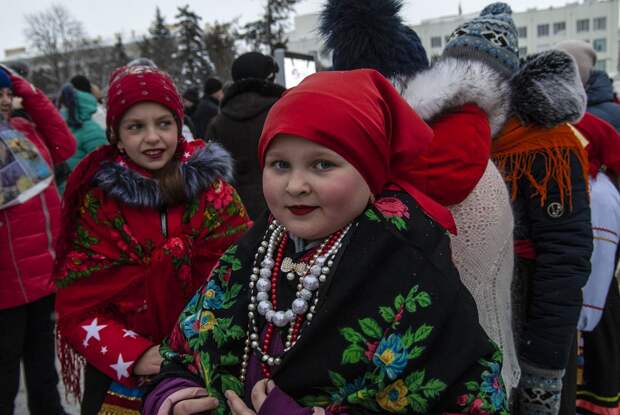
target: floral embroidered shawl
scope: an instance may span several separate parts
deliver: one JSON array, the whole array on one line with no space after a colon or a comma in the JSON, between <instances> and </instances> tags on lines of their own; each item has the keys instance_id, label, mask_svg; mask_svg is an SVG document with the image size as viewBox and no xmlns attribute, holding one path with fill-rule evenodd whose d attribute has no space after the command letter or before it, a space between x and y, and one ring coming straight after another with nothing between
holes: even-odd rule
<instances>
[{"instance_id":1,"label":"floral embroidered shawl","mask_svg":"<svg viewBox=\"0 0 620 415\"><path fill-rule=\"evenodd\" d=\"M316 312L310 324L304 323L299 340L273 372L273 379L280 388L304 406L321 406L333 413L396 413L417 414L442 413L508 414L505 390L501 380L501 353L480 327L473 298L461 282L450 257L449 239L444 230L424 214L415 201L406 193L389 191L355 220L327 280L321 287ZM223 255L208 281L188 303L162 353L165 359L161 377L198 376L212 396L224 403L223 392L230 388L242 396L253 385L243 385L239 378L248 321L249 281L253 259L267 226L265 218ZM289 304L295 295L296 283L282 278L277 290L278 304ZM226 404L218 406L215 414L227 414ZM290 243L285 255L296 256Z\"/></svg>"}]
</instances>

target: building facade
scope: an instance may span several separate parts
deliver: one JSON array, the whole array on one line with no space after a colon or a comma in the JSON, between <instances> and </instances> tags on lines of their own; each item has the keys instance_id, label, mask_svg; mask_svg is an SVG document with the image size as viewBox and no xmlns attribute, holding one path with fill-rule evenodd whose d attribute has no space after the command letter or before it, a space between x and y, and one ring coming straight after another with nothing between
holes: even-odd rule
<instances>
[{"instance_id":1,"label":"building facade","mask_svg":"<svg viewBox=\"0 0 620 415\"><path fill-rule=\"evenodd\" d=\"M522 12L514 12L513 17L519 33L520 56L524 56L552 48L558 42L569 39L578 39L591 43L598 55L597 68L605 70L613 77L618 78L619 50L619 8L620 0L584 0L559 7L551 7L544 9L533 8ZM457 26L479 14L472 14L448 16L425 20L411 27L418 33L431 60L440 56L449 36ZM319 14L315 13L295 17L295 30L289 34L289 49L301 53L316 54L324 65L330 66L330 56L325 52L317 31Z\"/></svg>"}]
</instances>

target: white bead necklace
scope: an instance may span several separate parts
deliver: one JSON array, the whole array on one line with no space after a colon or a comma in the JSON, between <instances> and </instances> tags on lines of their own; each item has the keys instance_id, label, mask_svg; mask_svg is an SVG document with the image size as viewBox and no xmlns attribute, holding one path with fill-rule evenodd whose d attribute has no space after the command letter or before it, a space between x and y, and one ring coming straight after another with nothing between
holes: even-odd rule
<instances>
[{"instance_id":1,"label":"white bead necklace","mask_svg":"<svg viewBox=\"0 0 620 415\"><path fill-rule=\"evenodd\" d=\"M271 366L278 366L281 362L281 356L292 348L301 337L300 333L293 339L294 323L298 316L304 315L308 326L314 315L318 301L318 290L321 283L325 282L333 264L333 259L342 246L342 241L352 224L347 225L326 253L325 248L330 239L331 235L324 240L310 262L310 266L306 274L300 277L297 287L296 297L288 308L284 310L274 310L269 298L269 292L276 289L272 284L271 278L275 264L274 254L282 239L287 231L285 227L273 221L269 226L255 256L254 264L249 284L250 292L250 301L248 305L248 330L245 344L240 379L244 382L251 349L255 351L260 355L260 361ZM259 341L260 337L258 326L256 322L257 312L276 327L284 327L289 325L284 351L280 357L272 356L261 350Z\"/></svg>"}]
</instances>

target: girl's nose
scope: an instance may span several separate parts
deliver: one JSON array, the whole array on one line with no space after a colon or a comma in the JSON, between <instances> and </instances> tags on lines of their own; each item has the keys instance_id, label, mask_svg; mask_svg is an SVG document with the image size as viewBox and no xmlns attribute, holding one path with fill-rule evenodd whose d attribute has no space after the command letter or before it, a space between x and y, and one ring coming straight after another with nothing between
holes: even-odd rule
<instances>
[{"instance_id":1,"label":"girl's nose","mask_svg":"<svg viewBox=\"0 0 620 415\"><path fill-rule=\"evenodd\" d=\"M289 194L293 195L297 195L311 192L310 191L310 187L304 173L299 171L293 170L290 175L287 184L286 190Z\"/></svg>"}]
</instances>

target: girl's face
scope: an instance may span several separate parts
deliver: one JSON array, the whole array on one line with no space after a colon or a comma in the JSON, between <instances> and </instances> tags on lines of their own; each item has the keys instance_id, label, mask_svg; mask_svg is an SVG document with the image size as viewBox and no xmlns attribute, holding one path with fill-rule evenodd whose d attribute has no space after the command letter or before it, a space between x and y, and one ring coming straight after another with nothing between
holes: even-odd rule
<instances>
[{"instance_id":1,"label":"girl's face","mask_svg":"<svg viewBox=\"0 0 620 415\"><path fill-rule=\"evenodd\" d=\"M164 167L174 156L178 143L178 127L171 111L158 103L150 102L142 102L133 106L125 112L119 125L119 140L117 144L119 150L124 151L131 160L141 167L151 171L156 171Z\"/></svg>"},{"instance_id":2,"label":"girl's face","mask_svg":"<svg viewBox=\"0 0 620 415\"><path fill-rule=\"evenodd\" d=\"M7 120L9 119L11 114L12 108L12 104L13 94L11 88L0 88L0 114Z\"/></svg>"},{"instance_id":3,"label":"girl's face","mask_svg":"<svg viewBox=\"0 0 620 415\"><path fill-rule=\"evenodd\" d=\"M326 237L346 225L363 212L367 205L371 196L371 192L366 182L357 170L337 153L325 147L302 138L282 134L275 139L266 152L265 165L263 172L263 190L268 207L275 218L296 236L308 240L314 240Z\"/></svg>"}]
</instances>

